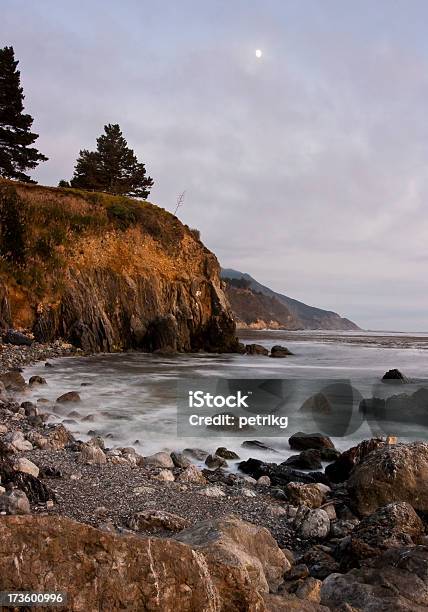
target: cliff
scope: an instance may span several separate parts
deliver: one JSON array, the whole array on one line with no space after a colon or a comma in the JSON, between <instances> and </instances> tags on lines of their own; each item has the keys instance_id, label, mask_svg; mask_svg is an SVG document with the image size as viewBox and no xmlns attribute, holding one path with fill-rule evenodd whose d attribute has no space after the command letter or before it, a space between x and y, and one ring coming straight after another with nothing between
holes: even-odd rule
<instances>
[{"instance_id":1,"label":"cliff","mask_svg":"<svg viewBox=\"0 0 428 612\"><path fill-rule=\"evenodd\" d=\"M226 284L226 294L230 303L239 327L279 329L288 329L292 330L301 329L352 330L360 329L356 324L332 311L325 310L307 305L299 301L274 291L258 282L248 274L231 269L222 269L222 277Z\"/></svg>"},{"instance_id":2,"label":"cliff","mask_svg":"<svg viewBox=\"0 0 428 612\"><path fill-rule=\"evenodd\" d=\"M211 351L232 351L236 348L235 325L221 285L219 265L214 255L204 247L197 235L170 213L150 203L107 194L16 183L1 180L0 188L0 325L31 329L37 341L48 342L60 337L88 351L112 351L132 348L150 351L193 351L201 349Z\"/></svg>"}]
</instances>

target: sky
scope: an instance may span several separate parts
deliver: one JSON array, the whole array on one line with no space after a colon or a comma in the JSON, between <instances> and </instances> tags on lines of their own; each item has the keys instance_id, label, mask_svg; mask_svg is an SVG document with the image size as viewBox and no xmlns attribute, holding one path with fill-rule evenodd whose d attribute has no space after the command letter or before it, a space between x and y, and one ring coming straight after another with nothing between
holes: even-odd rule
<instances>
[{"instance_id":1,"label":"sky","mask_svg":"<svg viewBox=\"0 0 428 612\"><path fill-rule=\"evenodd\" d=\"M149 200L173 212L180 192L186 191L178 215L184 223L200 230L202 240L218 257L222 265L246 272L271 288L312 305L336 311L367 329L428 331L428 123L427 118L428 84L428 4L423 0L361 0L357 3L340 0L190 0L151 2L144 0L76 0L72 2L1 0L0 45L14 45L24 89L26 110L33 115L38 147L50 159L31 174L41 184L56 185L60 179L70 179L79 149L93 149L105 123L119 123L129 144L155 181ZM258 60L255 49L263 50Z\"/></svg>"}]
</instances>

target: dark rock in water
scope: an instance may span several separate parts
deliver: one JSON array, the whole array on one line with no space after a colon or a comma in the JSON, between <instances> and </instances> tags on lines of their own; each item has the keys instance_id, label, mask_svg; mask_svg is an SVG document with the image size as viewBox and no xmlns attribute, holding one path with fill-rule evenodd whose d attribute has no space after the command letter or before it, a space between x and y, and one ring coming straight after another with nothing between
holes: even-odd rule
<instances>
[{"instance_id":1,"label":"dark rock in water","mask_svg":"<svg viewBox=\"0 0 428 612\"><path fill-rule=\"evenodd\" d=\"M223 459L230 460L234 460L239 459L239 455L238 455L233 451L227 449L227 448L224 447L220 447L216 450L215 455L216 455L223 458Z\"/></svg>"},{"instance_id":2,"label":"dark rock in water","mask_svg":"<svg viewBox=\"0 0 428 612\"><path fill-rule=\"evenodd\" d=\"M201 449L195 448L187 448L183 450L183 454L187 456L189 456L198 461L205 461L206 457L210 454L206 451Z\"/></svg>"},{"instance_id":3,"label":"dark rock in water","mask_svg":"<svg viewBox=\"0 0 428 612\"><path fill-rule=\"evenodd\" d=\"M214 469L222 467L227 467L227 461L221 457L214 455L210 455L205 459L205 463L209 468Z\"/></svg>"},{"instance_id":4,"label":"dark rock in water","mask_svg":"<svg viewBox=\"0 0 428 612\"><path fill-rule=\"evenodd\" d=\"M322 392L317 393L306 400L301 406L300 411L306 413L315 413L324 415L328 415L332 413L332 406L328 399Z\"/></svg>"},{"instance_id":5,"label":"dark rock in water","mask_svg":"<svg viewBox=\"0 0 428 612\"><path fill-rule=\"evenodd\" d=\"M170 456L175 466L181 468L185 468L189 467L190 464L191 466L191 461L186 457L184 453L176 452L171 452Z\"/></svg>"},{"instance_id":6,"label":"dark rock in water","mask_svg":"<svg viewBox=\"0 0 428 612\"><path fill-rule=\"evenodd\" d=\"M361 560L381 555L387 549L413 545L417 544L424 534L424 525L410 504L403 502L395 502L380 508L371 515L363 519L351 532L348 546L346 547L341 560L342 568L349 569L358 565Z\"/></svg>"},{"instance_id":7,"label":"dark rock in water","mask_svg":"<svg viewBox=\"0 0 428 612\"><path fill-rule=\"evenodd\" d=\"M386 442L379 438L373 438L369 440L365 440L356 446L345 451L332 463L325 468L325 473L329 480L334 483L338 483L346 481L349 477L351 472L355 466L362 462L368 454L375 450L386 446Z\"/></svg>"},{"instance_id":8,"label":"dark rock in water","mask_svg":"<svg viewBox=\"0 0 428 612\"><path fill-rule=\"evenodd\" d=\"M21 403L21 408L23 408L26 416L36 416L38 415L38 411L37 406L33 403L29 401L26 401Z\"/></svg>"},{"instance_id":9,"label":"dark rock in water","mask_svg":"<svg viewBox=\"0 0 428 612\"><path fill-rule=\"evenodd\" d=\"M52 368L54 367L52 363L48 362L46 362L45 365L46 368Z\"/></svg>"},{"instance_id":10,"label":"dark rock in water","mask_svg":"<svg viewBox=\"0 0 428 612\"><path fill-rule=\"evenodd\" d=\"M298 432L289 437L289 444L291 449L296 450L317 449L326 448L335 449L334 445L330 438L320 433L315 433L307 434L302 432Z\"/></svg>"},{"instance_id":11,"label":"dark rock in water","mask_svg":"<svg viewBox=\"0 0 428 612\"><path fill-rule=\"evenodd\" d=\"M407 383L410 381L397 369L392 369L388 371L387 371L382 378L383 381L395 381L403 383Z\"/></svg>"},{"instance_id":12,"label":"dark rock in water","mask_svg":"<svg viewBox=\"0 0 428 612\"><path fill-rule=\"evenodd\" d=\"M249 475L257 480L262 476L269 476L273 486L279 485L284 486L291 482L306 483L313 483L320 482L328 485L328 480L323 473L318 472L314 472L310 474L297 471L283 464L269 463L265 463L257 459L251 458L246 461L240 462L238 465L239 470Z\"/></svg>"},{"instance_id":13,"label":"dark rock in water","mask_svg":"<svg viewBox=\"0 0 428 612\"><path fill-rule=\"evenodd\" d=\"M414 612L426 610L428 601L427 597L428 587L428 546L423 546L390 549L378 557L366 562L360 569L354 569L345 574L334 573L324 580L321 589L321 602L331 610L363 610L369 612Z\"/></svg>"},{"instance_id":14,"label":"dark rock in water","mask_svg":"<svg viewBox=\"0 0 428 612\"><path fill-rule=\"evenodd\" d=\"M246 347L244 343L238 341L237 348L236 352L239 354L245 354L246 350Z\"/></svg>"},{"instance_id":15,"label":"dark rock in water","mask_svg":"<svg viewBox=\"0 0 428 612\"><path fill-rule=\"evenodd\" d=\"M257 440L250 440L248 441L244 441L241 445L242 447L247 448L252 448L260 450L265 451L276 453L278 453L278 451Z\"/></svg>"},{"instance_id":16,"label":"dark rock in water","mask_svg":"<svg viewBox=\"0 0 428 612\"><path fill-rule=\"evenodd\" d=\"M295 468L300 469L304 469L313 470L322 469L321 459L320 452L315 449L310 449L301 452L299 455L294 455L288 458L284 463L284 465Z\"/></svg>"},{"instance_id":17,"label":"dark rock in water","mask_svg":"<svg viewBox=\"0 0 428 612\"><path fill-rule=\"evenodd\" d=\"M29 384L30 386L41 385L46 385L47 383L46 379L40 376L36 375L37 376L32 376L29 380Z\"/></svg>"},{"instance_id":18,"label":"dark rock in water","mask_svg":"<svg viewBox=\"0 0 428 612\"><path fill-rule=\"evenodd\" d=\"M262 345L253 343L254 344L250 344L246 345L246 354L251 355L262 355L267 356L269 355L269 351L263 346Z\"/></svg>"},{"instance_id":19,"label":"dark rock in water","mask_svg":"<svg viewBox=\"0 0 428 612\"><path fill-rule=\"evenodd\" d=\"M73 391L71 391L63 394L59 397L58 397L56 401L60 403L73 402L80 402L81 400L80 396L77 392Z\"/></svg>"},{"instance_id":20,"label":"dark rock in water","mask_svg":"<svg viewBox=\"0 0 428 612\"><path fill-rule=\"evenodd\" d=\"M6 344L10 344L18 346L30 346L33 344L33 340L24 334L20 332L16 331L10 328L3 336L3 342Z\"/></svg>"},{"instance_id":21,"label":"dark rock in water","mask_svg":"<svg viewBox=\"0 0 428 612\"><path fill-rule=\"evenodd\" d=\"M275 358L283 358L289 356L294 354L287 348L283 346L279 345L274 345L271 349L270 357Z\"/></svg>"}]
</instances>

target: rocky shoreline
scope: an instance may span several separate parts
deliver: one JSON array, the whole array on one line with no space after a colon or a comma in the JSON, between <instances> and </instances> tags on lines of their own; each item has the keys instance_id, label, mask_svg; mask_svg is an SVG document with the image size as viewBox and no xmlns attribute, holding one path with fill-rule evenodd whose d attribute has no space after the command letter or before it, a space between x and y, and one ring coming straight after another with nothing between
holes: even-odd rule
<instances>
[{"instance_id":1,"label":"rocky shoreline","mask_svg":"<svg viewBox=\"0 0 428 612\"><path fill-rule=\"evenodd\" d=\"M74 353L71 346L56 344L52 346L3 347L0 386L0 589L69 591L69 610L121 609L138 610L286 611L290 610L329 611L428 610L428 493L428 443L398 444L396 440L370 439L340 454L329 438L320 434L294 434L288 443L297 454L280 464L252 459L241 462L236 475L222 469L233 453L226 448L196 449L142 456L132 448L109 449L109 441L96 436L87 442L76 440L63 424L50 424L48 416L54 406L46 402L15 401L29 387L47 383L41 376L25 381L16 368L36 360ZM58 398L56 402L72 412L80 400L76 391ZM120 574L107 575L105 568L120 568ZM86 572L74 568L77 556ZM200 470L194 462L204 460L207 468ZM35 562L39 572L30 569Z\"/></svg>"}]
</instances>

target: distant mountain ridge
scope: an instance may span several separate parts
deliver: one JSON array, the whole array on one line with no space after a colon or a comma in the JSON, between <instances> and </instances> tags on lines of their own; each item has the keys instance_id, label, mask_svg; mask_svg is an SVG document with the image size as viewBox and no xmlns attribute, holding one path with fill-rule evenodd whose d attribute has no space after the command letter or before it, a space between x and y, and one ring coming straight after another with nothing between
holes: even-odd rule
<instances>
[{"instance_id":1,"label":"distant mountain ridge","mask_svg":"<svg viewBox=\"0 0 428 612\"><path fill-rule=\"evenodd\" d=\"M360 330L356 324L334 312L311 306L282 294L276 292L258 282L248 274L232 269L221 269L221 278L226 281L226 292L237 321L238 326L254 328L289 329L293 330L302 329L351 330Z\"/></svg>"}]
</instances>

